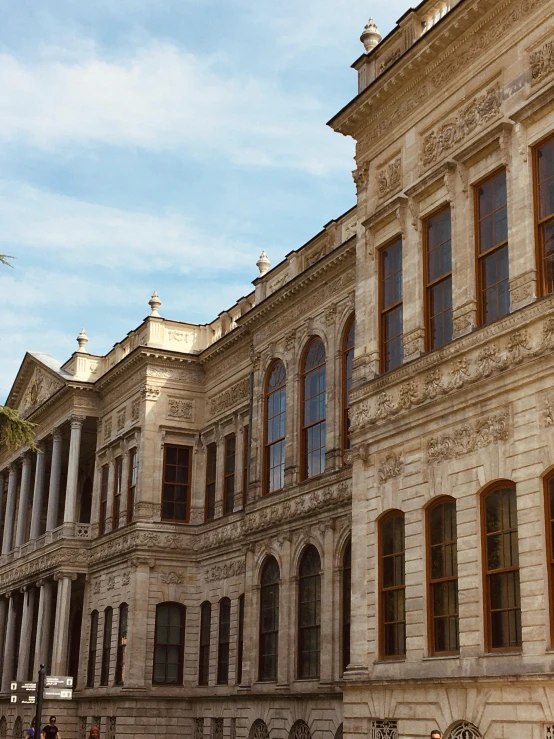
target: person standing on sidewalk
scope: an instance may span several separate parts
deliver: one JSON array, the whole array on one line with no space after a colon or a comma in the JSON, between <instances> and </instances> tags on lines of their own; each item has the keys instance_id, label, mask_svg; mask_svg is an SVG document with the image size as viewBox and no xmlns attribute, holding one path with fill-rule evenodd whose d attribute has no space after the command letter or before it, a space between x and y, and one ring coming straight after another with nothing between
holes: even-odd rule
<instances>
[{"instance_id":1,"label":"person standing on sidewalk","mask_svg":"<svg viewBox=\"0 0 554 739\"><path fill-rule=\"evenodd\" d=\"M61 739L59 733L58 728L56 725L56 716L50 716L48 725L43 728L41 734L41 739Z\"/></svg>"}]
</instances>

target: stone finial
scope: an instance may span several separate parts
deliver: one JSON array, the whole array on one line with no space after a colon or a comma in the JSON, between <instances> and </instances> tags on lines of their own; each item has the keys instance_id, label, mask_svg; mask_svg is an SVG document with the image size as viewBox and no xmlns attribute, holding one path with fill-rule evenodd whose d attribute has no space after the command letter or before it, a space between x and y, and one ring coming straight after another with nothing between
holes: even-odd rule
<instances>
[{"instance_id":1,"label":"stone finial","mask_svg":"<svg viewBox=\"0 0 554 739\"><path fill-rule=\"evenodd\" d=\"M77 338L78 345L78 349L77 351L82 353L86 353L86 345L89 340L86 333L83 327Z\"/></svg>"},{"instance_id":2,"label":"stone finial","mask_svg":"<svg viewBox=\"0 0 554 739\"><path fill-rule=\"evenodd\" d=\"M154 291L150 300L149 299L149 304L151 308L150 316L159 317L159 309L162 304L156 291Z\"/></svg>"},{"instance_id":3,"label":"stone finial","mask_svg":"<svg viewBox=\"0 0 554 739\"><path fill-rule=\"evenodd\" d=\"M267 273L271 265L265 250L263 250L256 264L259 270L260 277Z\"/></svg>"},{"instance_id":4,"label":"stone finial","mask_svg":"<svg viewBox=\"0 0 554 739\"><path fill-rule=\"evenodd\" d=\"M364 45L366 53L368 53L380 43L382 37L372 17L365 26L360 38L361 41Z\"/></svg>"}]
</instances>

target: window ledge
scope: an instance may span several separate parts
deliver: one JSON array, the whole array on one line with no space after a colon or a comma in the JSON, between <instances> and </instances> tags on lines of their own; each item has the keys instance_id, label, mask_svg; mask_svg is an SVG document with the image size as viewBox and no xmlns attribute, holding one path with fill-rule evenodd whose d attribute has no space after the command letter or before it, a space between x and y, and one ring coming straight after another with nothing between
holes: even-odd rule
<instances>
[{"instance_id":1,"label":"window ledge","mask_svg":"<svg viewBox=\"0 0 554 739\"><path fill-rule=\"evenodd\" d=\"M460 654L436 655L429 655L422 658L422 661L426 661L449 660L456 660L460 659Z\"/></svg>"}]
</instances>

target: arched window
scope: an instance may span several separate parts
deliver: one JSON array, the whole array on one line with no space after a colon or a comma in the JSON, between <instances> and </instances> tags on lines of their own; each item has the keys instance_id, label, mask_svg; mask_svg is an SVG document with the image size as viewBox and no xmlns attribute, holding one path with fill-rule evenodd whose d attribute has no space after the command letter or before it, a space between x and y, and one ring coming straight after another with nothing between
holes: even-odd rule
<instances>
[{"instance_id":1,"label":"arched window","mask_svg":"<svg viewBox=\"0 0 554 739\"><path fill-rule=\"evenodd\" d=\"M91 614L90 628L89 645L87 671L87 687L94 687L96 667L97 644L98 636L98 619L99 615L97 610L93 610Z\"/></svg>"},{"instance_id":2,"label":"arched window","mask_svg":"<svg viewBox=\"0 0 554 739\"><path fill-rule=\"evenodd\" d=\"M485 603L486 644L488 651L502 651L520 649L522 642L519 573L518 530L515 485L506 481L494 486L482 497L482 506L484 541Z\"/></svg>"},{"instance_id":3,"label":"arched window","mask_svg":"<svg viewBox=\"0 0 554 739\"><path fill-rule=\"evenodd\" d=\"M125 663L127 639L128 615L128 606L126 603L122 603L119 608L119 624L118 631L117 652L115 676L115 685L124 685L125 669Z\"/></svg>"},{"instance_id":4,"label":"arched window","mask_svg":"<svg viewBox=\"0 0 554 739\"><path fill-rule=\"evenodd\" d=\"M351 617L351 542L349 542L344 552L342 570L342 666L342 671L345 671L350 661L350 639Z\"/></svg>"},{"instance_id":5,"label":"arched window","mask_svg":"<svg viewBox=\"0 0 554 739\"><path fill-rule=\"evenodd\" d=\"M404 532L404 514L399 511L392 511L380 521L380 534L379 538L380 556L380 618L381 654L383 658L397 658L405 656L406 648L405 621L405 555Z\"/></svg>"},{"instance_id":6,"label":"arched window","mask_svg":"<svg viewBox=\"0 0 554 739\"><path fill-rule=\"evenodd\" d=\"M307 479L325 472L326 460L326 377L325 350L322 340L315 338L311 342L306 353L303 367L302 402L302 478Z\"/></svg>"},{"instance_id":7,"label":"arched window","mask_svg":"<svg viewBox=\"0 0 554 739\"><path fill-rule=\"evenodd\" d=\"M283 488L284 484L285 456L286 412L286 372L282 361L276 361L272 366L267 380L265 404L266 423L265 427L264 488L264 493L270 493Z\"/></svg>"},{"instance_id":8,"label":"arched window","mask_svg":"<svg viewBox=\"0 0 554 739\"><path fill-rule=\"evenodd\" d=\"M554 604L554 470L544 480L545 489L546 527L547 557L549 581L550 599L550 603ZM554 642L554 609L551 604L550 611L551 633L551 646Z\"/></svg>"},{"instance_id":9,"label":"arched window","mask_svg":"<svg viewBox=\"0 0 554 739\"><path fill-rule=\"evenodd\" d=\"M217 684L228 684L229 666L230 627L231 603L229 598L225 597L220 600L219 607L218 645Z\"/></svg>"},{"instance_id":10,"label":"arched window","mask_svg":"<svg viewBox=\"0 0 554 739\"><path fill-rule=\"evenodd\" d=\"M458 597L456 506L453 499L441 498L427 510L427 523L429 590L429 650L431 654L451 654L459 652Z\"/></svg>"},{"instance_id":11,"label":"arched window","mask_svg":"<svg viewBox=\"0 0 554 739\"><path fill-rule=\"evenodd\" d=\"M355 333L355 322L353 316L349 322L344 333L343 343L342 392L342 404L343 408L342 417L342 447L344 451L350 448L349 429L350 424L349 419L349 397L352 381L352 372L354 355Z\"/></svg>"},{"instance_id":12,"label":"arched window","mask_svg":"<svg viewBox=\"0 0 554 739\"><path fill-rule=\"evenodd\" d=\"M211 602L205 601L201 606L200 633L199 662L199 674L198 679L199 685L208 685L209 679L210 645L211 619Z\"/></svg>"},{"instance_id":13,"label":"arched window","mask_svg":"<svg viewBox=\"0 0 554 739\"><path fill-rule=\"evenodd\" d=\"M318 678L320 667L320 638L321 616L321 563L319 553L313 545L309 545L305 549L300 562L299 573L298 598L298 678Z\"/></svg>"},{"instance_id":14,"label":"arched window","mask_svg":"<svg viewBox=\"0 0 554 739\"><path fill-rule=\"evenodd\" d=\"M157 605L156 610L155 643L154 651L153 684L163 685L168 684L182 684L183 678L183 665L185 622L186 613L185 608L182 604L171 602L165 602Z\"/></svg>"},{"instance_id":15,"label":"arched window","mask_svg":"<svg viewBox=\"0 0 554 739\"><path fill-rule=\"evenodd\" d=\"M107 686L109 682L110 661L111 653L112 624L113 620L113 609L109 605L104 612L104 626L103 641L100 685Z\"/></svg>"},{"instance_id":16,"label":"arched window","mask_svg":"<svg viewBox=\"0 0 554 739\"><path fill-rule=\"evenodd\" d=\"M241 684L242 680L244 643L244 627L245 605L245 598L244 594L240 594L238 601L238 618L237 641L237 657L236 680L237 685Z\"/></svg>"},{"instance_id":17,"label":"arched window","mask_svg":"<svg viewBox=\"0 0 554 739\"><path fill-rule=\"evenodd\" d=\"M269 557L266 561L262 570L260 596L260 628L259 651L259 680L264 681L272 681L277 680L278 660L279 614L279 590L280 570L275 558Z\"/></svg>"}]
</instances>

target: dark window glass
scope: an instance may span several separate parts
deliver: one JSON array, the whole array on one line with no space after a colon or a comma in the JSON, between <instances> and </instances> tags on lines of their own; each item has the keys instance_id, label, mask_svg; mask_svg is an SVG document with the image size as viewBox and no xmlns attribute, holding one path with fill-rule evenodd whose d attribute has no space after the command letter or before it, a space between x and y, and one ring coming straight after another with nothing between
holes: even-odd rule
<instances>
[{"instance_id":1,"label":"dark window glass","mask_svg":"<svg viewBox=\"0 0 554 739\"><path fill-rule=\"evenodd\" d=\"M298 678L318 678L320 670L320 640L321 618L321 565L319 553L314 546L310 545L305 549L300 562L298 590Z\"/></svg>"},{"instance_id":2,"label":"dark window glass","mask_svg":"<svg viewBox=\"0 0 554 739\"><path fill-rule=\"evenodd\" d=\"M488 493L483 500L484 518L486 541L485 565L487 588L488 649L493 651L498 650L519 649L522 643L521 634L521 615L519 581L518 528L515 487L499 487Z\"/></svg>"},{"instance_id":3,"label":"dark window glass","mask_svg":"<svg viewBox=\"0 0 554 739\"><path fill-rule=\"evenodd\" d=\"M107 607L104 612L104 625L103 642L100 685L105 686L109 684L110 659L111 655L112 624L113 618L113 610L111 607Z\"/></svg>"},{"instance_id":4,"label":"dark window glass","mask_svg":"<svg viewBox=\"0 0 554 739\"><path fill-rule=\"evenodd\" d=\"M280 574L278 564L274 558L270 556L264 565L261 578L260 601L260 633L259 656L259 680L264 681L277 681L278 671L279 611L279 586Z\"/></svg>"},{"instance_id":5,"label":"dark window glass","mask_svg":"<svg viewBox=\"0 0 554 739\"><path fill-rule=\"evenodd\" d=\"M448 653L455 653L459 651L458 596L457 561L456 507L453 501L440 501L428 511L428 533L429 539L428 558L430 593L429 597L431 640L431 652L435 654Z\"/></svg>"},{"instance_id":6,"label":"dark window glass","mask_svg":"<svg viewBox=\"0 0 554 739\"><path fill-rule=\"evenodd\" d=\"M106 531L107 507L109 476L109 466L103 464L101 474L100 508L99 515L99 536L103 535Z\"/></svg>"},{"instance_id":7,"label":"dark window glass","mask_svg":"<svg viewBox=\"0 0 554 739\"><path fill-rule=\"evenodd\" d=\"M119 625L118 632L117 653L115 677L115 685L123 685L125 677L125 666L128 624L128 605L124 603L119 606Z\"/></svg>"},{"instance_id":8,"label":"dark window glass","mask_svg":"<svg viewBox=\"0 0 554 739\"><path fill-rule=\"evenodd\" d=\"M242 491L242 502L243 508L246 506L249 471L249 426L248 424L243 427L243 458L242 462L243 468Z\"/></svg>"},{"instance_id":9,"label":"dark window glass","mask_svg":"<svg viewBox=\"0 0 554 739\"><path fill-rule=\"evenodd\" d=\"M129 453L129 471L127 495L127 524L131 523L134 519L135 511L136 489L138 473L138 452L136 448L132 448Z\"/></svg>"},{"instance_id":10,"label":"dark window glass","mask_svg":"<svg viewBox=\"0 0 554 739\"><path fill-rule=\"evenodd\" d=\"M232 513L234 508L235 490L235 468L236 446L236 435L232 434L225 437L224 450L224 483L223 510L224 514Z\"/></svg>"},{"instance_id":11,"label":"dark window glass","mask_svg":"<svg viewBox=\"0 0 554 739\"><path fill-rule=\"evenodd\" d=\"M546 295L554 292L554 136L536 149L536 184L538 200L537 212L538 216L539 256L539 271L541 286L541 294Z\"/></svg>"},{"instance_id":12,"label":"dark window glass","mask_svg":"<svg viewBox=\"0 0 554 739\"><path fill-rule=\"evenodd\" d=\"M224 598L220 601L219 608L218 646L217 684L228 684L229 670L230 632L231 602L229 598Z\"/></svg>"},{"instance_id":13,"label":"dark window glass","mask_svg":"<svg viewBox=\"0 0 554 739\"><path fill-rule=\"evenodd\" d=\"M211 604L205 601L201 606L200 637L199 662L199 676L198 681L200 685L204 686L208 685L209 679L210 645L211 621Z\"/></svg>"},{"instance_id":14,"label":"dark window glass","mask_svg":"<svg viewBox=\"0 0 554 739\"><path fill-rule=\"evenodd\" d=\"M245 597L243 593L239 598L238 623L237 648L237 669L236 684L241 684L242 680L243 661L244 639L244 626L245 604Z\"/></svg>"},{"instance_id":15,"label":"dark window glass","mask_svg":"<svg viewBox=\"0 0 554 739\"><path fill-rule=\"evenodd\" d=\"M217 459L217 447L216 443L212 443L207 446L206 471L205 509L205 520L209 521L214 519L215 513L216 481Z\"/></svg>"},{"instance_id":16,"label":"dark window glass","mask_svg":"<svg viewBox=\"0 0 554 739\"><path fill-rule=\"evenodd\" d=\"M404 516L400 513L396 513L387 517L381 522L380 531L381 588L380 609L381 626L382 654L384 658L404 657L406 652L405 619L405 556L404 533Z\"/></svg>"},{"instance_id":17,"label":"dark window glass","mask_svg":"<svg viewBox=\"0 0 554 739\"><path fill-rule=\"evenodd\" d=\"M182 684L183 678L183 664L185 621L185 608L182 604L174 603L162 603L157 605L156 610L155 642L154 653L153 684Z\"/></svg>"},{"instance_id":18,"label":"dark window glass","mask_svg":"<svg viewBox=\"0 0 554 739\"><path fill-rule=\"evenodd\" d=\"M354 354L355 338L355 323L353 317L348 325L344 336L343 353L343 414L342 422L343 450L349 449L351 445L349 434L350 423L349 416L349 399L352 382L352 374Z\"/></svg>"},{"instance_id":19,"label":"dark window glass","mask_svg":"<svg viewBox=\"0 0 554 739\"><path fill-rule=\"evenodd\" d=\"M89 645L87 672L87 687L94 687L95 679L98 632L98 619L99 615L97 610L94 610L91 614Z\"/></svg>"},{"instance_id":20,"label":"dark window glass","mask_svg":"<svg viewBox=\"0 0 554 739\"><path fill-rule=\"evenodd\" d=\"M507 205L506 173L504 169L477 188L479 281L481 322L486 325L509 313L510 300L509 287Z\"/></svg>"},{"instance_id":21,"label":"dark window glass","mask_svg":"<svg viewBox=\"0 0 554 739\"><path fill-rule=\"evenodd\" d=\"M307 479L325 472L326 460L326 382L325 349L320 339L314 339L310 345L304 362L303 385L302 436L303 451L302 468L302 478Z\"/></svg>"},{"instance_id":22,"label":"dark window glass","mask_svg":"<svg viewBox=\"0 0 554 739\"><path fill-rule=\"evenodd\" d=\"M162 520L184 522L189 521L190 509L190 497L192 462L192 451L190 447L170 445L164 445L164 471L162 505Z\"/></svg>"},{"instance_id":23,"label":"dark window glass","mask_svg":"<svg viewBox=\"0 0 554 739\"><path fill-rule=\"evenodd\" d=\"M123 460L121 456L120 456L115 459L113 490L112 522L112 530L115 530L119 528L119 524L121 505L122 479Z\"/></svg>"},{"instance_id":24,"label":"dark window glass","mask_svg":"<svg viewBox=\"0 0 554 739\"><path fill-rule=\"evenodd\" d=\"M350 641L351 619L351 544L349 543L346 548L343 560L342 579L342 670L345 671L350 661Z\"/></svg>"},{"instance_id":25,"label":"dark window glass","mask_svg":"<svg viewBox=\"0 0 554 739\"><path fill-rule=\"evenodd\" d=\"M439 348L452 340L453 331L452 308L452 273L451 250L451 212L449 207L426 220L425 240L426 252L427 327L428 349L434 349Z\"/></svg>"},{"instance_id":26,"label":"dark window glass","mask_svg":"<svg viewBox=\"0 0 554 739\"><path fill-rule=\"evenodd\" d=\"M389 371L401 365L403 360L403 319L402 288L402 240L399 239L380 251L380 267L381 283L380 287L381 317L381 365L382 371Z\"/></svg>"},{"instance_id":27,"label":"dark window glass","mask_svg":"<svg viewBox=\"0 0 554 739\"><path fill-rule=\"evenodd\" d=\"M266 401L266 437L265 460L265 492L270 493L283 488L284 484L285 456L286 412L286 373L283 363L279 361L274 363L267 382Z\"/></svg>"}]
</instances>

